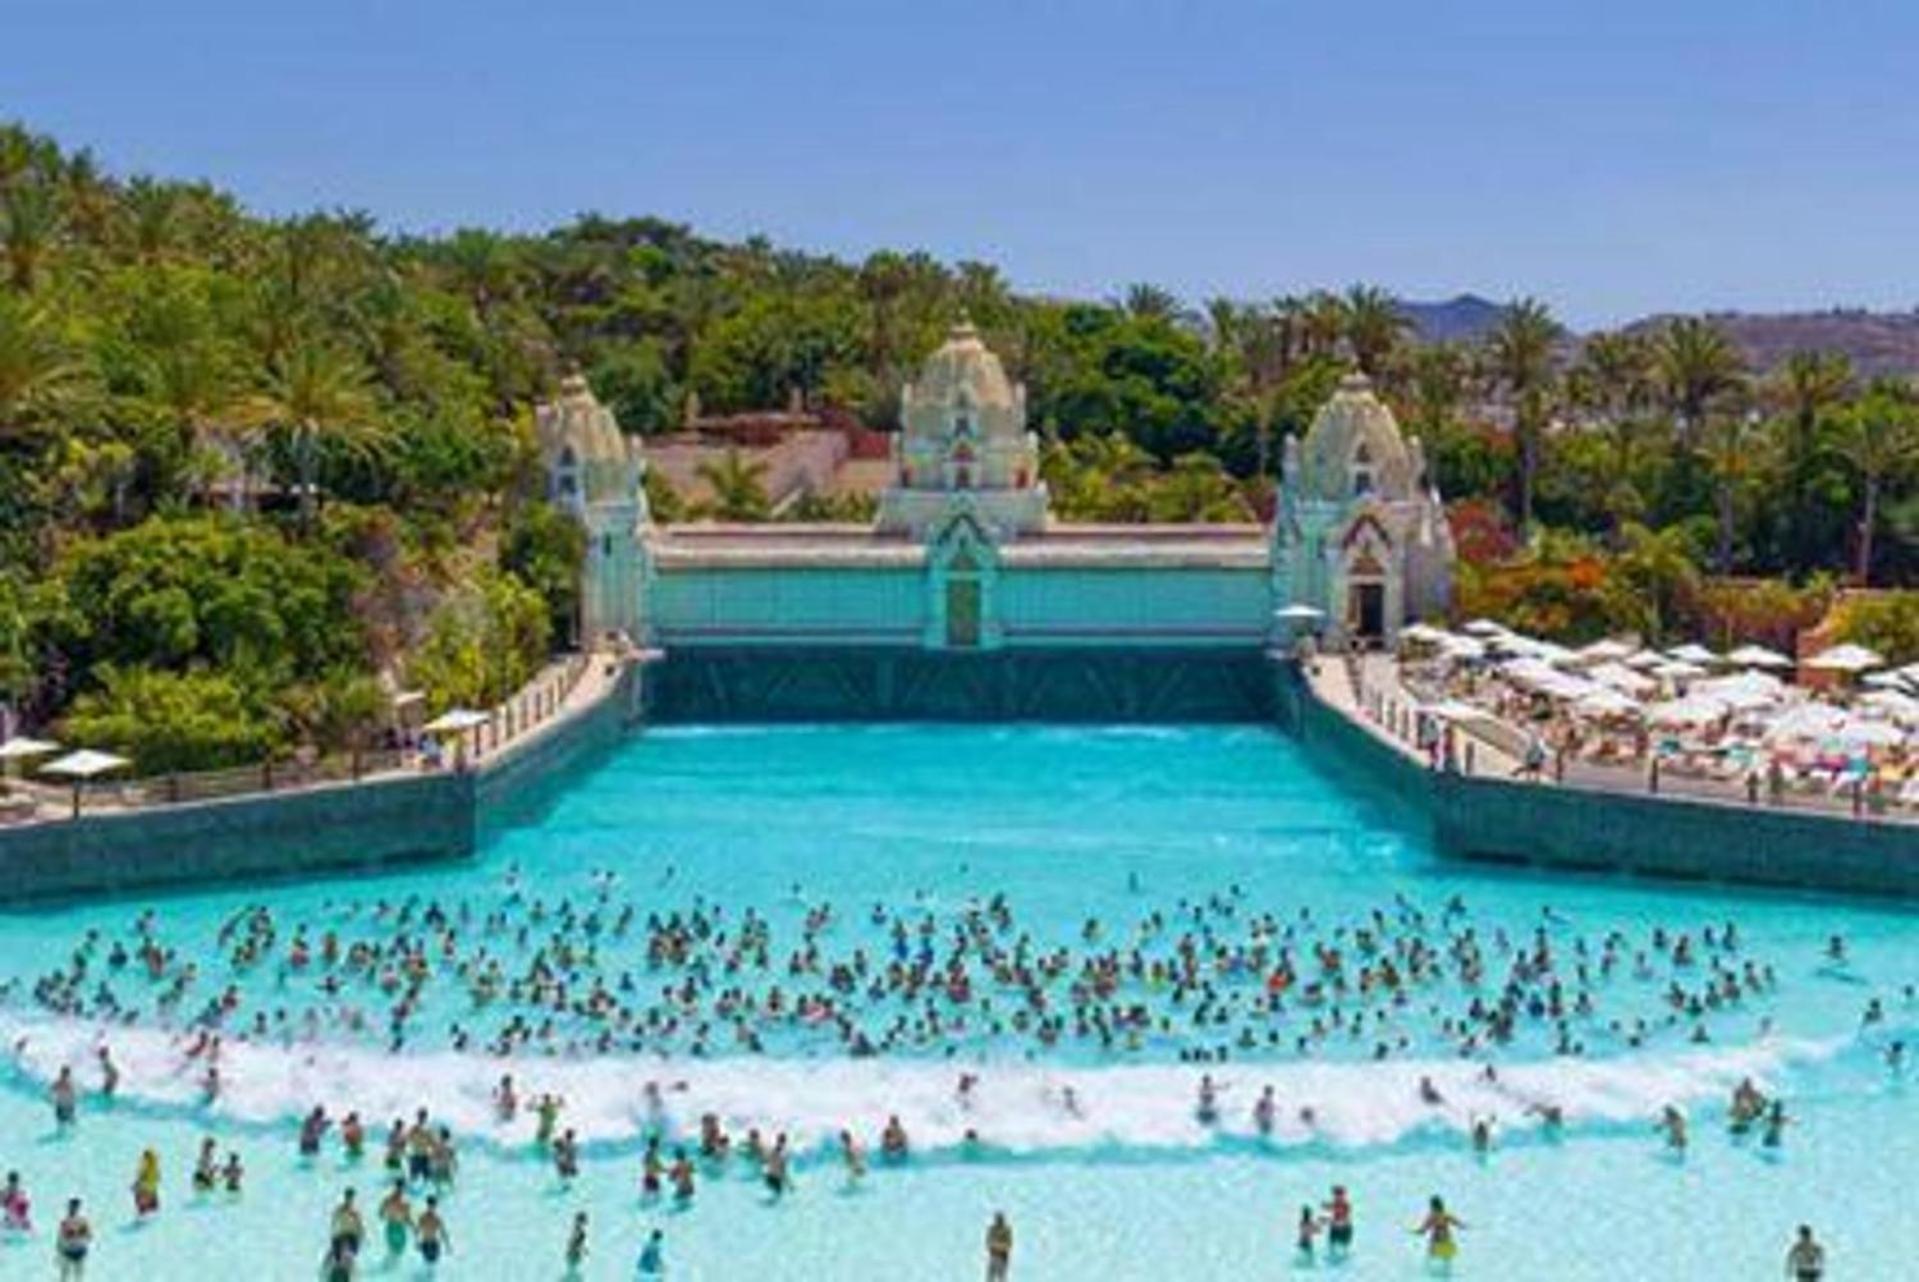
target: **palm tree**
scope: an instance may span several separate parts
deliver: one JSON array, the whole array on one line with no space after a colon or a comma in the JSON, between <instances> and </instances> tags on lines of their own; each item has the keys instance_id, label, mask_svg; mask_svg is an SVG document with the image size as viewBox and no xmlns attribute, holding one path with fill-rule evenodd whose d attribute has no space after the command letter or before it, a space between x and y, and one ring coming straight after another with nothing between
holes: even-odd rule
<instances>
[{"instance_id":1,"label":"palm tree","mask_svg":"<svg viewBox=\"0 0 1919 1282\"><path fill-rule=\"evenodd\" d=\"M705 506L707 514L724 521L749 522L767 520L771 505L764 483L768 468L764 462L746 459L737 448L729 448L718 461L708 460L697 465L696 474L712 489L712 498Z\"/></svg>"},{"instance_id":2,"label":"palm tree","mask_svg":"<svg viewBox=\"0 0 1919 1282\"><path fill-rule=\"evenodd\" d=\"M1756 443L1760 435L1762 420L1756 410L1743 414L1733 412L1720 414L1709 422L1705 438L1705 449L1714 483L1717 535L1715 550L1715 569L1721 576L1731 573L1735 531L1735 503L1738 490L1753 470Z\"/></svg>"},{"instance_id":3,"label":"palm tree","mask_svg":"<svg viewBox=\"0 0 1919 1282\"><path fill-rule=\"evenodd\" d=\"M1554 347L1564 331L1543 302L1533 298L1523 298L1508 304L1488 341L1491 370L1496 381L1504 388L1513 410L1515 435L1519 450L1519 492L1518 515L1521 529L1530 529L1542 440L1549 412L1554 370Z\"/></svg>"},{"instance_id":4,"label":"palm tree","mask_svg":"<svg viewBox=\"0 0 1919 1282\"><path fill-rule=\"evenodd\" d=\"M1880 496L1887 481L1905 473L1919 457L1919 417L1910 386L1891 380L1877 380L1843 421L1837 448L1858 473L1861 487L1855 574L1860 585L1869 587Z\"/></svg>"},{"instance_id":5,"label":"palm tree","mask_svg":"<svg viewBox=\"0 0 1919 1282\"><path fill-rule=\"evenodd\" d=\"M1160 286L1149 283L1136 283L1126 287L1120 303L1120 309L1135 319L1175 321L1181 317L1182 307L1176 295Z\"/></svg>"},{"instance_id":6,"label":"palm tree","mask_svg":"<svg viewBox=\"0 0 1919 1282\"><path fill-rule=\"evenodd\" d=\"M1361 372L1375 379L1381 377L1389 360L1412 325L1411 319L1391 295L1376 287L1355 283L1341 298L1345 335Z\"/></svg>"},{"instance_id":7,"label":"palm tree","mask_svg":"<svg viewBox=\"0 0 1919 1282\"><path fill-rule=\"evenodd\" d=\"M1745 360L1724 331L1711 321L1696 317L1680 317L1670 320L1655 340L1655 366L1668 408L1676 418L1679 443L1683 450L1693 451L1706 425L1705 421L1722 399L1742 386L1745 376Z\"/></svg>"},{"instance_id":8,"label":"palm tree","mask_svg":"<svg viewBox=\"0 0 1919 1282\"><path fill-rule=\"evenodd\" d=\"M0 294L0 441L20 436L74 389L84 369L71 347L63 340L45 311L17 295Z\"/></svg>"},{"instance_id":9,"label":"palm tree","mask_svg":"<svg viewBox=\"0 0 1919 1282\"><path fill-rule=\"evenodd\" d=\"M1810 494L1812 474L1820 454L1820 440L1829 413L1843 401L1853 381L1853 369L1847 356L1837 352L1798 351L1791 354L1773 376L1769 391L1785 415L1783 462L1786 474L1787 506L1784 522L1785 557L1793 569L1804 569L1819 555Z\"/></svg>"},{"instance_id":10,"label":"palm tree","mask_svg":"<svg viewBox=\"0 0 1919 1282\"><path fill-rule=\"evenodd\" d=\"M41 267L52 251L61 226L61 209L54 190L46 181L20 181L7 188L0 200L0 243L4 244L10 282L13 288L22 292L30 292L34 289Z\"/></svg>"},{"instance_id":11,"label":"palm tree","mask_svg":"<svg viewBox=\"0 0 1919 1282\"><path fill-rule=\"evenodd\" d=\"M317 510L317 477L321 448L329 445L365 455L376 453L387 435L374 419L375 408L366 370L355 356L335 346L310 341L296 343L268 372L265 388L249 404L247 417L255 424L281 427L291 433L299 491L299 510L303 527L310 529Z\"/></svg>"}]
</instances>

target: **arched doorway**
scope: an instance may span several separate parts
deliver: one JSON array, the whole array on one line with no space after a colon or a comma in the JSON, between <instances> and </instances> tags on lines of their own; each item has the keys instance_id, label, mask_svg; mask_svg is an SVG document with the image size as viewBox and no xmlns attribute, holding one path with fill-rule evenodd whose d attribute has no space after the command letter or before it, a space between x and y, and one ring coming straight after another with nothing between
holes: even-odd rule
<instances>
[{"instance_id":1,"label":"arched doorway","mask_svg":"<svg viewBox=\"0 0 1919 1282\"><path fill-rule=\"evenodd\" d=\"M970 512L955 513L928 548L929 604L926 644L934 648L960 650L991 648L996 644L998 632L993 615L993 588L997 577L998 561L995 549L987 533Z\"/></svg>"}]
</instances>

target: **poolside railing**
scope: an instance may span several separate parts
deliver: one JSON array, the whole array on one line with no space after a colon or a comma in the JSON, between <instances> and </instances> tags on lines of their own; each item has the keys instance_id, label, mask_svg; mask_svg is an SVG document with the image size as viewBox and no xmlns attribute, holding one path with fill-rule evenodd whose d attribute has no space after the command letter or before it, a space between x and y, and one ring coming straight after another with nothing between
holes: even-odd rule
<instances>
[{"instance_id":1,"label":"poolside railing","mask_svg":"<svg viewBox=\"0 0 1919 1282\"><path fill-rule=\"evenodd\" d=\"M414 747L362 749L317 756L300 755L264 761L255 765L200 772L173 772L124 780L92 781L79 785L80 811L105 806L120 810L187 804L347 784L404 771L472 766L546 726L567 710L570 701L598 655L577 652L551 664L526 685L491 710L488 721L461 736L464 750L437 758ZM0 822L30 822L72 814L73 787L11 781L12 790L38 804L0 814Z\"/></svg>"}]
</instances>

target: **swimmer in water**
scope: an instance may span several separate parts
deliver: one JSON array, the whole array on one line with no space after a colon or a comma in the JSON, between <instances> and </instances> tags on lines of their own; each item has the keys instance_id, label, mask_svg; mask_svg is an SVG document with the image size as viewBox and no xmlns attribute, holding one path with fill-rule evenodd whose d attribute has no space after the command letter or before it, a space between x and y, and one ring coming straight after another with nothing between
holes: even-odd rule
<instances>
[{"instance_id":1,"label":"swimmer in water","mask_svg":"<svg viewBox=\"0 0 1919 1282\"><path fill-rule=\"evenodd\" d=\"M1669 1150L1682 1155L1688 1144L1687 1123L1685 1117L1676 1107L1668 1105L1663 1109L1658 1129L1665 1134Z\"/></svg>"},{"instance_id":2,"label":"swimmer in water","mask_svg":"<svg viewBox=\"0 0 1919 1282\"><path fill-rule=\"evenodd\" d=\"M426 1198L425 1207L415 1225L416 1244L420 1254L429 1269L435 1268L442 1255L451 1253L450 1236L439 1212L437 1198L431 1195Z\"/></svg>"},{"instance_id":3,"label":"swimmer in water","mask_svg":"<svg viewBox=\"0 0 1919 1282\"><path fill-rule=\"evenodd\" d=\"M986 1233L985 1244L987 1259L986 1275L987 1282L1005 1282L1009 1275L1011 1256L1014 1244L1014 1234L1002 1210L995 1213Z\"/></svg>"},{"instance_id":4,"label":"swimmer in water","mask_svg":"<svg viewBox=\"0 0 1919 1282\"><path fill-rule=\"evenodd\" d=\"M587 1240L588 1222L587 1212L581 1211L576 1214L569 1234L564 1253L565 1274L569 1277L577 1276L588 1254Z\"/></svg>"},{"instance_id":5,"label":"swimmer in water","mask_svg":"<svg viewBox=\"0 0 1919 1282\"><path fill-rule=\"evenodd\" d=\"M1825 1248L1815 1240L1810 1226L1802 1224L1798 1227L1795 1239L1788 1251L1785 1262L1785 1273L1790 1282L1821 1282L1824 1276L1825 1262Z\"/></svg>"},{"instance_id":6,"label":"swimmer in water","mask_svg":"<svg viewBox=\"0 0 1919 1282\"><path fill-rule=\"evenodd\" d=\"M58 1226L56 1238L56 1252L58 1260L58 1275L62 1282L78 1282L83 1277L85 1262L90 1250L92 1238L91 1225L83 1213L80 1198L69 1199L65 1215Z\"/></svg>"},{"instance_id":7,"label":"swimmer in water","mask_svg":"<svg viewBox=\"0 0 1919 1282\"><path fill-rule=\"evenodd\" d=\"M389 1258L395 1261L406 1249L413 1225L412 1212L403 1181L397 1180L378 1208Z\"/></svg>"},{"instance_id":8,"label":"swimmer in water","mask_svg":"<svg viewBox=\"0 0 1919 1282\"><path fill-rule=\"evenodd\" d=\"M1316 1257L1316 1244L1318 1235L1324 1225L1311 1205L1302 1205L1296 1227L1296 1256L1299 1263L1311 1265Z\"/></svg>"},{"instance_id":9,"label":"swimmer in water","mask_svg":"<svg viewBox=\"0 0 1919 1282\"><path fill-rule=\"evenodd\" d=\"M1468 1226L1448 1211L1441 1197L1434 1195L1429 1200L1428 1210L1420 1225L1412 1230L1414 1235L1427 1239L1427 1253L1429 1261L1442 1270L1449 1272L1458 1250L1456 1233Z\"/></svg>"},{"instance_id":10,"label":"swimmer in water","mask_svg":"<svg viewBox=\"0 0 1919 1282\"><path fill-rule=\"evenodd\" d=\"M1329 1258L1335 1261L1343 1260L1351 1250L1354 1236L1354 1215L1352 1205L1344 1186L1334 1185L1331 1191L1329 1199L1323 1206L1327 1231Z\"/></svg>"},{"instance_id":11,"label":"swimmer in water","mask_svg":"<svg viewBox=\"0 0 1919 1282\"><path fill-rule=\"evenodd\" d=\"M650 1233L640 1252L637 1263L636 1270L639 1277L648 1279L663 1277L666 1271L662 1230L654 1229Z\"/></svg>"}]
</instances>

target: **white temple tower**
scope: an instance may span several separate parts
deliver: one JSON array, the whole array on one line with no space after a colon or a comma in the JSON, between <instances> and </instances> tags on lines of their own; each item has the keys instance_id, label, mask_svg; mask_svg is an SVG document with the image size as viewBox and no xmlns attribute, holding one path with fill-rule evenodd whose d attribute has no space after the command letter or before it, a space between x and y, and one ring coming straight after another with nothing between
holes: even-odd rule
<instances>
[{"instance_id":1,"label":"white temple tower","mask_svg":"<svg viewBox=\"0 0 1919 1282\"><path fill-rule=\"evenodd\" d=\"M881 494L878 530L920 539L944 527L948 516L964 510L998 542L1041 529L1047 518L1047 493L1038 475L1037 437L1027 430L1024 388L1010 383L998 358L985 346L971 323L962 322L923 364L916 380L905 387L902 399L902 430L895 443L893 483Z\"/></svg>"},{"instance_id":2,"label":"white temple tower","mask_svg":"<svg viewBox=\"0 0 1919 1282\"><path fill-rule=\"evenodd\" d=\"M587 536L581 579L579 644L587 650L616 635L639 643L645 640L642 602L646 561L642 535L648 516L641 480L644 466L638 442L623 435L612 413L594 397L584 378L575 373L562 380L559 398L536 410L537 437L552 503L581 521Z\"/></svg>"},{"instance_id":3,"label":"white temple tower","mask_svg":"<svg viewBox=\"0 0 1919 1282\"><path fill-rule=\"evenodd\" d=\"M1331 635L1360 640L1392 641L1404 623L1443 612L1449 604L1454 547L1440 495L1430 481L1420 442L1403 438L1391 410L1376 396L1368 379L1358 373L1347 375L1315 418L1303 442L1290 436L1286 442L1281 491L1274 521L1272 553L1275 596L1280 604L1305 604L1324 612Z\"/></svg>"}]
</instances>

